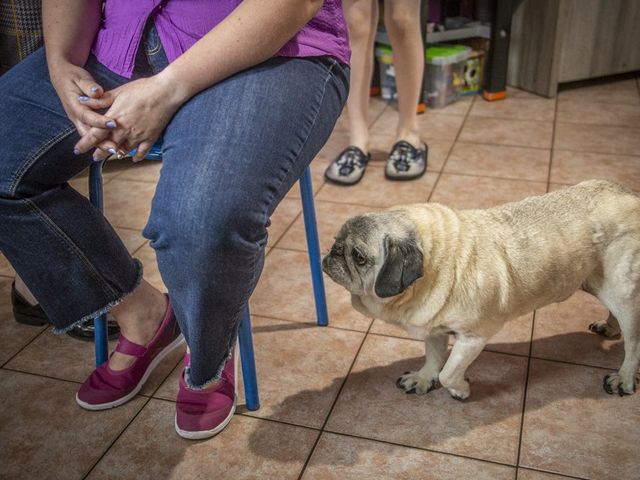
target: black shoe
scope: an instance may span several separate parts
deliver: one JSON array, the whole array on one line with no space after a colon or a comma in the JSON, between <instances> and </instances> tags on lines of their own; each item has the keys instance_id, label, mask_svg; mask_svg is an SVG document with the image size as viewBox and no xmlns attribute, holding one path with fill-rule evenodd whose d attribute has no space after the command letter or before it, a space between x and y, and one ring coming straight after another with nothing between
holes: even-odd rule
<instances>
[{"instance_id":1,"label":"black shoe","mask_svg":"<svg viewBox=\"0 0 640 480\"><path fill-rule=\"evenodd\" d=\"M361 180L365 172L366 167L371 157L370 154L365 154L360 148L353 146L349 146L339 154L337 158L329 165L325 172L325 178L331 182L343 185L354 185Z\"/></svg>"},{"instance_id":2,"label":"black shoe","mask_svg":"<svg viewBox=\"0 0 640 480\"><path fill-rule=\"evenodd\" d=\"M43 326L51 324L48 317L38 304L32 305L15 289L15 282L11 290L11 300L14 318L16 322L23 324L34 326ZM87 341L94 341L94 335L93 320L87 320L80 325L75 327L67 333L74 338ZM108 315L107 326L108 339L116 339L119 334L119 328L114 318Z\"/></svg>"},{"instance_id":3,"label":"black shoe","mask_svg":"<svg viewBox=\"0 0 640 480\"><path fill-rule=\"evenodd\" d=\"M385 173L386 178L392 180L411 180L419 178L425 173L427 164L428 146L423 142L423 148L417 149L407 142L402 140L396 143L393 147L386 164Z\"/></svg>"}]
</instances>

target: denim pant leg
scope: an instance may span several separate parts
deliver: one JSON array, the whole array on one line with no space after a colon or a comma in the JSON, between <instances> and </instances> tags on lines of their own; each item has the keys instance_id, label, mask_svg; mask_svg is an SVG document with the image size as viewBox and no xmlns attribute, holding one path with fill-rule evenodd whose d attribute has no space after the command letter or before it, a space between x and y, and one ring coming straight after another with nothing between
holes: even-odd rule
<instances>
[{"instance_id":1,"label":"denim pant leg","mask_svg":"<svg viewBox=\"0 0 640 480\"><path fill-rule=\"evenodd\" d=\"M156 251L160 272L169 292L182 331L191 350L191 363L186 380L193 388L201 387L219 375L235 338L242 310L251 295L262 269L270 215L324 144L331 132L346 100L348 87L348 69L328 57L318 58L275 58L232 77L198 94L180 109L165 131L163 147L163 165L148 224L143 233Z\"/></svg>"},{"instance_id":2,"label":"denim pant leg","mask_svg":"<svg viewBox=\"0 0 640 480\"><path fill-rule=\"evenodd\" d=\"M72 151L80 136L67 117L49 79L44 50L40 49L0 78L0 218L0 249L27 284L58 331L65 331L81 320L114 304L134 288L141 274L140 266L130 256L115 232L100 213L81 195L69 186L66 181L91 164L91 154L75 156ZM113 88L126 81L91 58L85 67L105 90Z\"/></svg>"}]
</instances>

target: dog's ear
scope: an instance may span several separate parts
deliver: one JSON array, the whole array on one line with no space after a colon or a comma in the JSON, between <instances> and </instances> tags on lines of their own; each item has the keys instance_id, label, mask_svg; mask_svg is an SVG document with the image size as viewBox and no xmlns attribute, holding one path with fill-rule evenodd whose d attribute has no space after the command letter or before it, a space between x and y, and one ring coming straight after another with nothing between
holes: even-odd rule
<instances>
[{"instance_id":1,"label":"dog's ear","mask_svg":"<svg viewBox=\"0 0 640 480\"><path fill-rule=\"evenodd\" d=\"M377 277L375 284L375 292L378 297L383 298L392 297L404 291L418 279L423 276L423 256L422 252L414 239L398 240L392 240L386 237L384 246L385 252L385 261Z\"/></svg>"}]
</instances>

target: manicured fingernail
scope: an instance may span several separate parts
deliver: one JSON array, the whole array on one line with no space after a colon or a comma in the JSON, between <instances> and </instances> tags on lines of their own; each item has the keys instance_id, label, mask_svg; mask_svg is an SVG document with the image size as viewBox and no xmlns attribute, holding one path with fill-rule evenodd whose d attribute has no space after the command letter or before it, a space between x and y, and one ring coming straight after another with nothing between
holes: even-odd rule
<instances>
[{"instance_id":1,"label":"manicured fingernail","mask_svg":"<svg viewBox=\"0 0 640 480\"><path fill-rule=\"evenodd\" d=\"M80 102L85 102L89 100L89 97L87 96L79 96L78 99Z\"/></svg>"},{"instance_id":2,"label":"manicured fingernail","mask_svg":"<svg viewBox=\"0 0 640 480\"><path fill-rule=\"evenodd\" d=\"M117 154L117 152L115 148L108 148L108 150L107 151L112 154L115 155Z\"/></svg>"},{"instance_id":3,"label":"manicured fingernail","mask_svg":"<svg viewBox=\"0 0 640 480\"><path fill-rule=\"evenodd\" d=\"M81 153L79 149L78 148L74 148L73 151L73 152L75 155L79 155Z\"/></svg>"},{"instance_id":4,"label":"manicured fingernail","mask_svg":"<svg viewBox=\"0 0 640 480\"><path fill-rule=\"evenodd\" d=\"M109 128L116 128L116 124L115 121L111 120L108 120L105 125Z\"/></svg>"},{"instance_id":5,"label":"manicured fingernail","mask_svg":"<svg viewBox=\"0 0 640 480\"><path fill-rule=\"evenodd\" d=\"M99 89L99 87L98 86L95 86L91 87L91 92L94 93L98 91Z\"/></svg>"},{"instance_id":6,"label":"manicured fingernail","mask_svg":"<svg viewBox=\"0 0 640 480\"><path fill-rule=\"evenodd\" d=\"M96 157L94 154L93 159L93 161L96 162L100 161L103 159Z\"/></svg>"}]
</instances>

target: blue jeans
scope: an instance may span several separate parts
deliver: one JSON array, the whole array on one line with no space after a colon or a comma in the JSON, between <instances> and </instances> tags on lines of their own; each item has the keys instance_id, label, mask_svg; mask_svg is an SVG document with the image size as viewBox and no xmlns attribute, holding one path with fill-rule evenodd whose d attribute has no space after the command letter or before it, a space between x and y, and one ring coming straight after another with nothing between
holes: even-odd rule
<instances>
[{"instance_id":1,"label":"blue jeans","mask_svg":"<svg viewBox=\"0 0 640 480\"><path fill-rule=\"evenodd\" d=\"M188 383L197 388L218 376L236 336L241 314L261 274L270 216L327 140L347 98L349 68L328 57L300 58L277 57L235 75L199 93L181 107L164 131L162 168L149 219L143 233L156 252L159 268L192 355ZM49 79L44 51L40 49L0 78L0 249L34 294L59 333L110 309L135 289L142 276L141 264L130 256L108 221L66 182L92 162L90 154L75 156L71 150L80 137L66 116ZM163 52L153 46L153 32L148 31L136 63L138 76L150 75L167 65ZM127 82L91 57L85 67L106 91Z\"/></svg>"}]
</instances>

